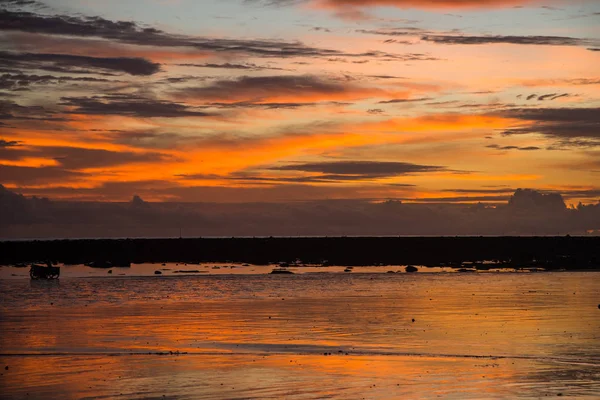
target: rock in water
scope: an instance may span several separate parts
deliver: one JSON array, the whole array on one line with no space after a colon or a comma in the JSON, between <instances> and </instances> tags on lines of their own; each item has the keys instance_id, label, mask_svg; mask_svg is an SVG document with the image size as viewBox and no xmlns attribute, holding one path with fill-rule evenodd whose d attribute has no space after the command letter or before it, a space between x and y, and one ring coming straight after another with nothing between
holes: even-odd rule
<instances>
[{"instance_id":1,"label":"rock in water","mask_svg":"<svg viewBox=\"0 0 600 400\"><path fill-rule=\"evenodd\" d=\"M270 274L294 274L293 272L285 269L273 269Z\"/></svg>"}]
</instances>

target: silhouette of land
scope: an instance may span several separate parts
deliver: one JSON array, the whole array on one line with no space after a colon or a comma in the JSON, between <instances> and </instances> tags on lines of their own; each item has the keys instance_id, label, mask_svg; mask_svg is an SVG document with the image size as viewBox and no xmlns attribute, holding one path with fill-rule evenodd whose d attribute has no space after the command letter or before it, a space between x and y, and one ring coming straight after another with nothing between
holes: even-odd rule
<instances>
[{"instance_id":1,"label":"silhouette of land","mask_svg":"<svg viewBox=\"0 0 600 400\"><path fill-rule=\"evenodd\" d=\"M399 265L412 264L430 266L474 267L478 269L501 268L533 268L579 270L600 270L600 237L566 237L325 237L295 238L274 237L262 238L201 238L167 239L105 239L10 241L0 242L0 264L30 263L46 260L68 264L78 264L109 261L115 265L126 265L130 262L184 262L189 263L212 262L240 262L258 264L300 261L305 264L332 265Z\"/></svg>"}]
</instances>

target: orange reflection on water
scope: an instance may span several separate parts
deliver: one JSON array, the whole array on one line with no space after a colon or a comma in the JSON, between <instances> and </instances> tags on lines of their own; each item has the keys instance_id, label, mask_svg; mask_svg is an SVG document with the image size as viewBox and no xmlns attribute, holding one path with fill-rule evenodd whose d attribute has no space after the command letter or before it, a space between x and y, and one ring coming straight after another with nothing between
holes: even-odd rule
<instances>
[{"instance_id":1,"label":"orange reflection on water","mask_svg":"<svg viewBox=\"0 0 600 400\"><path fill-rule=\"evenodd\" d=\"M27 286L14 286L20 297L12 297L10 288L0 321L3 362L11 367L2 378L13 395L28 390L41 394L53 390L67 398L98 396L140 398L166 395L185 398L370 398L427 397L476 398L556 395L560 391L582 397L599 394L600 358L598 347L597 273L481 274L346 274L341 273L285 276L215 276L176 278L68 279L46 288L31 284L31 291L46 291L44 301L10 303L28 294Z\"/></svg>"},{"instance_id":2,"label":"orange reflection on water","mask_svg":"<svg viewBox=\"0 0 600 400\"><path fill-rule=\"evenodd\" d=\"M1 358L0 362L10 364L10 369L4 376L6 392L16 397L27 397L26 393L36 398L49 397L59 398L121 397L130 399L161 397L193 399L254 398L258 399L297 398L332 398L336 399L359 398L387 399L402 398L536 398L566 392L578 397L593 397L598 382L584 381L574 388L566 387L565 378L578 374L591 374L588 369L529 360L503 360L382 356L376 357L296 355L292 356L276 355L209 355L127 356L111 357L102 356Z\"/></svg>"}]
</instances>

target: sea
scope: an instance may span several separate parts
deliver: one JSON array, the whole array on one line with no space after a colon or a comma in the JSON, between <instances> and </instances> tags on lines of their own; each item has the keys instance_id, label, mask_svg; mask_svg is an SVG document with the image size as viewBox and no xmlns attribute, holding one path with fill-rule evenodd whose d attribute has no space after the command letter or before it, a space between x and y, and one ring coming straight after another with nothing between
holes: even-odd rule
<instances>
[{"instance_id":1,"label":"sea","mask_svg":"<svg viewBox=\"0 0 600 400\"><path fill-rule=\"evenodd\" d=\"M600 398L600 272L520 272L508 270L462 273L443 268L420 268L418 273L405 273L402 266L356 267L290 267L291 274L269 274L273 267L242 264L165 264L138 264L128 268L96 269L81 265L61 267L60 280L29 280L28 268L0 267L0 399L479 399Z\"/></svg>"}]
</instances>

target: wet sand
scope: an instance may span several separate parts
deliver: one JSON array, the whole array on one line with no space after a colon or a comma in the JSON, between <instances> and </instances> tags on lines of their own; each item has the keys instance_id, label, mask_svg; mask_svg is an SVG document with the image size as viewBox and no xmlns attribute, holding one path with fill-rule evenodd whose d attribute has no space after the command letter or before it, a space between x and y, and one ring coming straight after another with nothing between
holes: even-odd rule
<instances>
[{"instance_id":1,"label":"wet sand","mask_svg":"<svg viewBox=\"0 0 600 400\"><path fill-rule=\"evenodd\" d=\"M313 273L293 275L223 275L89 278L85 277L66 277L57 282L32 282L26 279L0 279L1 380L4 398L91 398L252 399L277 398L302 399L333 398L345 399L444 398L538 398L543 397L600 398L600 272L551 272L531 274L504 273L458 274Z\"/></svg>"}]
</instances>

